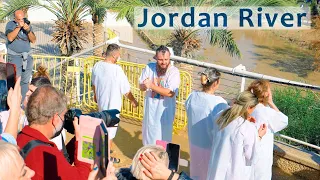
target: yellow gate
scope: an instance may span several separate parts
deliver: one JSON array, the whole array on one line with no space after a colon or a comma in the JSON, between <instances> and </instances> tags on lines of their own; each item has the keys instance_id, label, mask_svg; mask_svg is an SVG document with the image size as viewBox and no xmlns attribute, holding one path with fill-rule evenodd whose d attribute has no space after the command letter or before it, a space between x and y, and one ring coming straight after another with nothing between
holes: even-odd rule
<instances>
[{"instance_id":1,"label":"yellow gate","mask_svg":"<svg viewBox=\"0 0 320 180\"><path fill-rule=\"evenodd\" d=\"M91 86L91 81L92 69L95 63L101 59L96 57L82 58L73 58L49 56L42 56L34 55L34 70L36 70L37 66L41 64L47 67L50 71L51 80L54 86L65 92L69 99L69 107L75 107L80 108L87 107L91 109L97 109L97 104L94 102L93 93ZM134 96L138 100L139 104L138 108L133 108L129 100L125 96L123 99L123 105L121 111L121 115L125 117L141 120L143 119L144 92L140 91L138 81L143 69L147 65L124 61L119 61L117 64L121 66L128 78L129 82L131 85L131 90ZM192 79L190 74L185 71L180 71L181 85L180 83L179 92L177 98L176 112L174 124L174 130L184 129L187 124L187 118L184 106L184 103L191 91L192 87Z\"/></svg>"}]
</instances>

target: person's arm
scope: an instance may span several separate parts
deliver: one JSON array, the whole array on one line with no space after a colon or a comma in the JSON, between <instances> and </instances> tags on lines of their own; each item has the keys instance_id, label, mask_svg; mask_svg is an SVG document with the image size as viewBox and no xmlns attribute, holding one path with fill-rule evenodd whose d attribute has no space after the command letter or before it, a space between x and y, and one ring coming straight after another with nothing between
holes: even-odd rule
<instances>
[{"instance_id":1,"label":"person's arm","mask_svg":"<svg viewBox=\"0 0 320 180\"><path fill-rule=\"evenodd\" d=\"M149 80L147 80L145 81L146 85L147 88L152 90L153 91L158 93L163 96L170 97L174 97L175 94L176 93L171 90L167 88L162 88L164 87L157 86Z\"/></svg>"},{"instance_id":2,"label":"person's arm","mask_svg":"<svg viewBox=\"0 0 320 180\"><path fill-rule=\"evenodd\" d=\"M146 91L147 89L147 88L143 82L147 79L148 79L147 72L149 69L148 65L147 64L146 68L144 68L142 72L140 77L139 78L139 89L142 91Z\"/></svg>"},{"instance_id":3,"label":"person's arm","mask_svg":"<svg viewBox=\"0 0 320 180\"><path fill-rule=\"evenodd\" d=\"M94 100L97 104L96 92L95 87L96 86L92 85L92 89L94 94Z\"/></svg>"},{"instance_id":4,"label":"person's arm","mask_svg":"<svg viewBox=\"0 0 320 180\"><path fill-rule=\"evenodd\" d=\"M18 131L18 127L20 116L21 110L20 106L22 97L21 92L21 87L20 85L21 77L19 77L16 82L15 85L14 89L11 89L9 90L7 100L10 111L9 118L4 132L10 134L15 138L17 138Z\"/></svg>"},{"instance_id":5,"label":"person's arm","mask_svg":"<svg viewBox=\"0 0 320 180\"><path fill-rule=\"evenodd\" d=\"M36 39L36 37L34 33L32 32L32 28L27 24L25 23L23 27L23 29L27 32L28 38L31 43L35 43Z\"/></svg>"},{"instance_id":6,"label":"person's arm","mask_svg":"<svg viewBox=\"0 0 320 180\"><path fill-rule=\"evenodd\" d=\"M17 36L20 31L21 27L19 26L17 26L14 30L8 33L7 36L9 42L13 42Z\"/></svg>"},{"instance_id":7,"label":"person's arm","mask_svg":"<svg viewBox=\"0 0 320 180\"><path fill-rule=\"evenodd\" d=\"M138 103L134 97L131 92L128 93L124 95L130 100L130 101L133 106L133 107L137 107L138 105Z\"/></svg>"}]
</instances>

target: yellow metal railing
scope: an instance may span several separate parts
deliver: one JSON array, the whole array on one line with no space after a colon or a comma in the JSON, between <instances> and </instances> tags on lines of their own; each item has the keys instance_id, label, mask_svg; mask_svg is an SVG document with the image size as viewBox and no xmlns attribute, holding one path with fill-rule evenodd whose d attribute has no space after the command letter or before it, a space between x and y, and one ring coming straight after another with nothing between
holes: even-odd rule
<instances>
[{"instance_id":1,"label":"yellow metal railing","mask_svg":"<svg viewBox=\"0 0 320 180\"><path fill-rule=\"evenodd\" d=\"M94 102L93 93L91 86L92 69L95 63L102 59L97 57L81 58L75 58L52 56L46 56L34 55L34 69L35 71L40 64L48 68L53 85L63 91L69 99L69 107L87 107L93 109L97 109L97 104ZM121 116L142 120L143 116L144 92L140 91L138 87L139 87L138 79L146 65L123 61L119 61L117 64L121 66L128 78L129 82L131 85L131 90L134 96L138 100L139 104L138 108L133 108L129 100L125 96L123 99L123 103L121 111ZM176 112L174 124L174 130L184 129L187 124L187 118L184 106L184 103L191 91L192 81L191 75L185 71L180 71L181 82L177 99Z\"/></svg>"}]
</instances>

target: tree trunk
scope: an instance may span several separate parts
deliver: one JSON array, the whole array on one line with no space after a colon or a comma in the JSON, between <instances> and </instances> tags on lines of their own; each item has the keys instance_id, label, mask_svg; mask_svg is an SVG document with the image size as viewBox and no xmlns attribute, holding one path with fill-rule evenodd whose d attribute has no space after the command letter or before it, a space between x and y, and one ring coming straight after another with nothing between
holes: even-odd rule
<instances>
[{"instance_id":1,"label":"tree trunk","mask_svg":"<svg viewBox=\"0 0 320 180\"><path fill-rule=\"evenodd\" d=\"M96 46L104 42L104 29L103 24L94 23L93 30L93 46ZM94 57L95 56L101 57L102 56L103 48L104 47L100 47L100 48L95 49L93 55L94 53Z\"/></svg>"}]
</instances>

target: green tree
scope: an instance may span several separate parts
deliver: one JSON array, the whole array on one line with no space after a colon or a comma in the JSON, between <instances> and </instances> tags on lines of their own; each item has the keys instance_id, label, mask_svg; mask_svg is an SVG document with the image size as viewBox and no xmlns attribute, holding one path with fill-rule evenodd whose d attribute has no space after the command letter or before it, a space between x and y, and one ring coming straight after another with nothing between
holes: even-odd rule
<instances>
[{"instance_id":1,"label":"green tree","mask_svg":"<svg viewBox=\"0 0 320 180\"><path fill-rule=\"evenodd\" d=\"M61 51L62 55L70 56L74 53L79 51L83 49L83 43L87 43L87 32L83 24L83 18L88 15L86 12L85 6L82 1L66 0L58 0L56 3L48 0L49 5L42 4L43 8L44 7L54 14L57 18L54 26L55 30L52 35L53 37L52 41L54 41L59 47Z\"/></svg>"},{"instance_id":2,"label":"green tree","mask_svg":"<svg viewBox=\"0 0 320 180\"><path fill-rule=\"evenodd\" d=\"M93 27L93 46L96 46L104 42L104 29L103 24L105 16L106 16L107 10L108 9L111 7L114 2L113 0L85 0L84 3L84 5L88 8L91 15L92 15ZM101 55L103 51L103 47L102 47L94 50L94 55L97 56L101 56Z\"/></svg>"},{"instance_id":3,"label":"green tree","mask_svg":"<svg viewBox=\"0 0 320 180\"><path fill-rule=\"evenodd\" d=\"M2 20L5 18L10 16L14 14L15 11L20 9L24 11L25 15L25 17L28 17L28 12L29 8L36 7L40 5L39 1L37 0L8 0L10 1L6 1L6 3L4 3L0 10L0 20Z\"/></svg>"}]
</instances>

